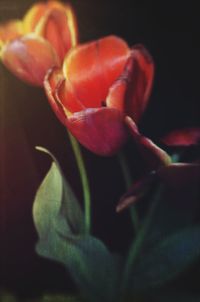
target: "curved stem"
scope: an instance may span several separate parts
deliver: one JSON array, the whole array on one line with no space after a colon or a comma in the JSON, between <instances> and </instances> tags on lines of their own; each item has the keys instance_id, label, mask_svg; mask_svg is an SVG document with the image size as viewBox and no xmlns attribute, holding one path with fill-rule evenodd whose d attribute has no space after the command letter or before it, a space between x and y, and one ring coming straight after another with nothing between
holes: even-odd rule
<instances>
[{"instance_id":1,"label":"curved stem","mask_svg":"<svg viewBox=\"0 0 200 302\"><path fill-rule=\"evenodd\" d=\"M89 183L85 165L84 162L80 146L76 139L72 136L70 132L68 130L68 133L71 144L76 160L80 175L82 185L84 201L84 207L85 227L85 233L88 234L90 233L91 229L91 197Z\"/></svg>"},{"instance_id":2,"label":"curved stem","mask_svg":"<svg viewBox=\"0 0 200 302\"><path fill-rule=\"evenodd\" d=\"M121 152L119 152L118 155L119 165L120 163L121 168L125 183L127 191L129 189L132 184L132 179L128 165L125 157L123 153ZM138 231L139 227L139 223L138 216L136 210L134 206L131 206L130 208L130 212L132 221L135 231Z\"/></svg>"},{"instance_id":3,"label":"curved stem","mask_svg":"<svg viewBox=\"0 0 200 302\"><path fill-rule=\"evenodd\" d=\"M149 228L153 219L156 208L162 194L164 188L162 184L158 187L150 207L149 211L143 224L136 238L133 242L130 248L129 252L125 266L123 274L122 291L123 292L125 292L127 288L133 267L141 250Z\"/></svg>"},{"instance_id":4,"label":"curved stem","mask_svg":"<svg viewBox=\"0 0 200 302\"><path fill-rule=\"evenodd\" d=\"M132 179L129 168L128 167L126 159L123 153L121 152L119 152L118 157L121 168L123 175L127 190L132 184Z\"/></svg>"}]
</instances>

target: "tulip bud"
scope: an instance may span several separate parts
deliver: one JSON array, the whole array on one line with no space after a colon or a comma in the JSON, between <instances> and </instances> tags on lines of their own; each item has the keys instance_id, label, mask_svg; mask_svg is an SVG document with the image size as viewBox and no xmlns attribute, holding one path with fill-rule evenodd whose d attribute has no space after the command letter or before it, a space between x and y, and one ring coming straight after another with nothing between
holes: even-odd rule
<instances>
[{"instance_id":1,"label":"tulip bud","mask_svg":"<svg viewBox=\"0 0 200 302\"><path fill-rule=\"evenodd\" d=\"M32 85L43 86L43 83L45 75L49 69L55 66L60 67L65 55L71 47L76 45L77 41L77 29L75 17L72 9L69 5L65 5L57 1L50 1L46 3L37 3L30 8L22 20L14 20L0 26L0 53L2 61L9 70L13 72L16 76Z\"/></svg>"},{"instance_id":2,"label":"tulip bud","mask_svg":"<svg viewBox=\"0 0 200 302\"><path fill-rule=\"evenodd\" d=\"M6 46L2 50L1 57L4 64L7 68L11 71L19 78L24 81L34 85L42 86L45 75L48 69L54 66L59 66L59 60L57 55L49 43L42 38L36 36L32 34L13 41Z\"/></svg>"}]
</instances>

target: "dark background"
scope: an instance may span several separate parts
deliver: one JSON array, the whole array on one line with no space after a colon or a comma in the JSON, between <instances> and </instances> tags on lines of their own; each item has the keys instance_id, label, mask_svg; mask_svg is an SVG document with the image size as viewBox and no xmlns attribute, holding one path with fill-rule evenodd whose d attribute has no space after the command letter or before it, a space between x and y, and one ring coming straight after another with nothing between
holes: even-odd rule
<instances>
[{"instance_id":1,"label":"dark background","mask_svg":"<svg viewBox=\"0 0 200 302\"><path fill-rule=\"evenodd\" d=\"M37 238L32 219L31 209L36 189L50 166L49 158L33 149L37 145L44 146L53 152L61 163L67 178L73 187L78 197L81 198L81 189L77 171L65 130L56 118L50 108L42 90L28 86L14 77L1 64L0 69L0 236L0 276L1 280L0 288L5 288L23 297L37 295L45 291L64 291L64 289L73 289L73 284L61 266L42 259L35 254L34 249ZM72 4L77 14L81 43L110 34L118 35L127 40L130 46L136 43L143 43L151 53L155 61L156 71L155 81L149 106L141 123L141 130L155 140L170 130L187 126L200 126L200 114L199 110L200 94L199 86L200 52L199 11L196 2L168 1L144 1L126 0L120 1L90 0L73 0ZM116 202L125 189L119 166L116 158L100 158L83 149L87 164L93 196L93 211L94 233L108 243L113 250L124 250L129 242L132 234L127 221L127 212L118 216L114 211ZM34 1L22 1L0 0L0 22L12 18L20 18ZM180 288L187 287L191 290L198 291L198 283L195 278L200 272L198 267L185 274L180 281L172 284ZM135 177L140 173L140 166L135 164L138 160L130 142L126 147L126 152Z\"/></svg>"}]
</instances>

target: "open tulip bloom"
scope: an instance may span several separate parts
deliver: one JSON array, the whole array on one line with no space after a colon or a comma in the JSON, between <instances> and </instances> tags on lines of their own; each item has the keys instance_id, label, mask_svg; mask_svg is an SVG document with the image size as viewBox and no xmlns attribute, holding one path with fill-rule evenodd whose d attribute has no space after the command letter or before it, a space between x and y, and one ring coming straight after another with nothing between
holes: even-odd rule
<instances>
[{"instance_id":1,"label":"open tulip bloom","mask_svg":"<svg viewBox=\"0 0 200 302\"><path fill-rule=\"evenodd\" d=\"M154 73L154 64L151 56L145 48L141 45L135 45L130 49L125 41L115 36L109 36L99 40L76 46L68 52L65 58L61 69L55 68L49 71L45 79L44 86L51 106L62 123L67 127L80 143L93 152L99 155L109 156L115 154L127 140L130 128L132 136L138 147L150 164L153 169L162 164L166 164L170 163L170 159L166 152L158 147L149 139L140 134L137 126L147 105L151 91ZM199 129L190 129L176 132L166 139L166 143L170 145L189 145L197 142L200 136Z\"/></svg>"},{"instance_id":2,"label":"open tulip bloom","mask_svg":"<svg viewBox=\"0 0 200 302\"><path fill-rule=\"evenodd\" d=\"M82 144L87 148L93 152L100 155L112 155L117 152L126 141L128 137L128 130L125 124L125 116L128 115L138 122L145 108L151 90L154 68L152 60L150 56L143 46L136 46L130 49L124 40L114 36L109 36L99 40L74 47L65 57L62 69L59 70L55 68L50 71L46 77L44 85L51 105L55 112L62 122L78 140Z\"/></svg>"},{"instance_id":3,"label":"open tulip bloom","mask_svg":"<svg viewBox=\"0 0 200 302\"><path fill-rule=\"evenodd\" d=\"M43 86L44 77L49 68L53 66L61 66L64 57L68 50L77 43L77 29L75 16L70 5L65 5L57 1L49 1L45 3L40 2L32 6L27 12L22 20L12 20L0 26L0 57L5 66L18 77L28 83L38 86Z\"/></svg>"},{"instance_id":4,"label":"open tulip bloom","mask_svg":"<svg viewBox=\"0 0 200 302\"><path fill-rule=\"evenodd\" d=\"M186 191L192 204L191 190L198 188L200 175L200 166L198 161L190 163L179 163L140 131L140 122L148 103L152 88L154 73L154 65L152 57L143 45L135 45L130 48L124 40L116 36L107 36L98 40L78 45L76 19L71 7L56 1L50 1L43 3L37 3L27 12L22 20L12 20L0 26L0 55L2 61L8 69L25 82L44 88L51 107L60 121L71 133L70 137L80 174L82 184L84 211L64 176L59 163L49 151L41 147L36 148L50 155L52 164L37 192L33 207L33 217L39 238L36 250L38 254L61 263L67 268L82 295L90 302L117 302L136 301L147 294L147 301L151 300L152 288L160 286L175 277L200 256L200 225L189 225L196 213L188 202L185 209L179 200L178 212L174 205L178 192ZM90 190L86 170L78 142L97 155L104 156L115 155L125 144L130 137L146 165L147 173L131 186L129 181L129 190L124 195L117 206L117 211L127 208L139 200L150 196L147 210L139 216L135 207L131 207L134 235L133 242L125 255L111 253L104 243L91 234L91 209ZM189 147L198 143L200 139L200 128L189 128L188 129L176 130L162 138L161 142L169 147ZM122 168L126 183L129 167L123 161ZM170 202L165 202L163 187L171 193ZM161 301L153 296L152 301ZM74 301L81 301L78 296Z\"/></svg>"}]
</instances>

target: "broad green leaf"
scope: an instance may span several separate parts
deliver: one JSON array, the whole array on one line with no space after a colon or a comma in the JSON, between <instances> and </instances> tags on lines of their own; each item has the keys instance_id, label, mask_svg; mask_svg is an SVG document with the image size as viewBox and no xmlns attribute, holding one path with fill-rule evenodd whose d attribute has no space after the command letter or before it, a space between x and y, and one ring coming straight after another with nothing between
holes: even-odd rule
<instances>
[{"instance_id":1,"label":"broad green leaf","mask_svg":"<svg viewBox=\"0 0 200 302\"><path fill-rule=\"evenodd\" d=\"M56 295L55 295L46 295L38 301L37 299L37 302L83 302L80 299L80 298L73 296ZM36 302L35 300L34 302Z\"/></svg>"},{"instance_id":2,"label":"broad green leaf","mask_svg":"<svg viewBox=\"0 0 200 302\"><path fill-rule=\"evenodd\" d=\"M83 232L83 216L81 208L68 183L64 178L58 163L54 157L47 150L40 147L39 150L49 154L53 159L51 167L37 191L33 207L33 214L34 222L40 238L41 239L48 237L50 233L50 229L56 229L65 235L79 234Z\"/></svg>"},{"instance_id":3,"label":"broad green leaf","mask_svg":"<svg viewBox=\"0 0 200 302\"><path fill-rule=\"evenodd\" d=\"M16 302L16 300L14 296L8 293L1 293L0 291L0 301L3 302Z\"/></svg>"},{"instance_id":4,"label":"broad green leaf","mask_svg":"<svg viewBox=\"0 0 200 302\"><path fill-rule=\"evenodd\" d=\"M162 196L160 201L157 206L152 223L148 231L148 237L146 238L145 245L148 247L152 247L155 243L172 234L181 230L186 227L191 227L194 223L197 217L199 205L199 188L184 188L176 190L170 190L166 188L165 192Z\"/></svg>"},{"instance_id":5,"label":"broad green leaf","mask_svg":"<svg viewBox=\"0 0 200 302\"><path fill-rule=\"evenodd\" d=\"M37 247L37 252L44 257L61 262L67 268L81 292L89 301L114 301L117 294L117 285L119 278L119 268L117 259L112 255L101 241L91 236L71 237L64 237L55 231L48 238L48 242L40 241Z\"/></svg>"},{"instance_id":6,"label":"broad green leaf","mask_svg":"<svg viewBox=\"0 0 200 302\"><path fill-rule=\"evenodd\" d=\"M54 160L49 171L39 188L34 202L33 211L34 220L39 236L39 241L37 245L37 250L38 254L49 259L62 263L72 276L82 294L86 297L88 301L103 301L108 302L115 301L116 299L119 277L119 269L118 260L112 255L101 241L89 235L84 235L83 222L83 215L78 203L66 181L65 181L59 166L55 158L51 155ZM49 154L48 150L39 148L43 151Z\"/></svg>"},{"instance_id":7,"label":"broad green leaf","mask_svg":"<svg viewBox=\"0 0 200 302\"><path fill-rule=\"evenodd\" d=\"M159 242L152 248L142 253L135 264L133 268L132 275L132 279L130 284L131 290L143 290L148 288L157 287L174 278L183 271L190 266L193 262L199 258L200 254L200 226L192 226L194 227L187 228L172 235L164 239Z\"/></svg>"}]
</instances>

